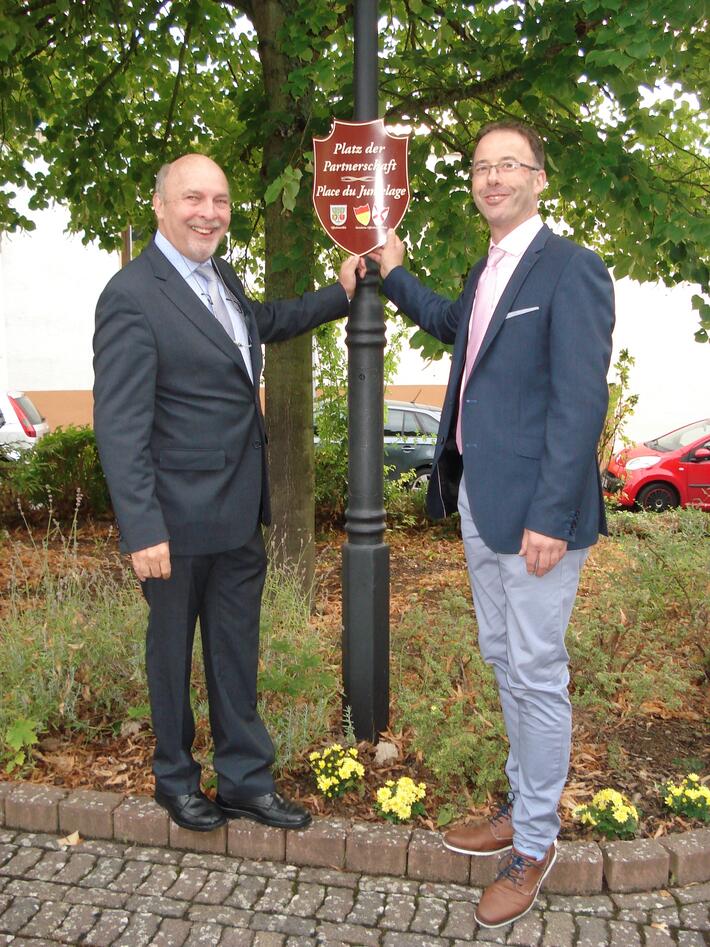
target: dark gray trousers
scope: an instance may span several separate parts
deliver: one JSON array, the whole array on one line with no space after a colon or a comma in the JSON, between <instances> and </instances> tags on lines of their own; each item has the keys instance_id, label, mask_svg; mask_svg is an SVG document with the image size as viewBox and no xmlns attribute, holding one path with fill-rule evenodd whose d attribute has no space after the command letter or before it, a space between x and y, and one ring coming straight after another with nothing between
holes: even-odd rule
<instances>
[{"instance_id":1,"label":"dark gray trousers","mask_svg":"<svg viewBox=\"0 0 710 947\"><path fill-rule=\"evenodd\" d=\"M274 759L274 746L256 710L260 609L266 570L266 556L260 528L248 543L235 550L198 556L171 556L172 575L169 580L149 579L142 584L150 609L146 648L146 663L153 727L156 739L153 767L158 790L172 796L196 791L199 786L201 769L190 753L196 732L190 700L190 681L194 635L199 617L208 695L210 722L214 746L214 767L218 777L218 790L223 797L235 800L274 791L270 768Z\"/></svg>"}]
</instances>

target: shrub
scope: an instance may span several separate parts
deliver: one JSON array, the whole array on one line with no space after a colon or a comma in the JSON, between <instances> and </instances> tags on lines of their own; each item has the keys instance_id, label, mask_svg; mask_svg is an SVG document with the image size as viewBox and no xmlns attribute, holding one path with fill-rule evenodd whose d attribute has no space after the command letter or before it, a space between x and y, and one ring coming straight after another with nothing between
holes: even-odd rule
<instances>
[{"instance_id":1,"label":"shrub","mask_svg":"<svg viewBox=\"0 0 710 947\"><path fill-rule=\"evenodd\" d=\"M329 799L339 798L345 795L349 791L362 788L362 781L365 773L364 766L358 760L358 750L352 746L346 750L341 745L336 743L326 748L322 751L314 751L309 754L309 764L315 779L318 790Z\"/></svg>"},{"instance_id":2,"label":"shrub","mask_svg":"<svg viewBox=\"0 0 710 947\"><path fill-rule=\"evenodd\" d=\"M675 814L710 823L710 790L701 784L699 776L694 773L690 773L681 780L680 784L675 784L671 781L667 782L662 789L664 804L669 810Z\"/></svg>"},{"instance_id":3,"label":"shrub","mask_svg":"<svg viewBox=\"0 0 710 947\"><path fill-rule=\"evenodd\" d=\"M97 558L90 568L80 565L69 542L61 554L50 557L46 548L39 578L25 573L9 542L5 550L13 573L0 634L3 659L0 663L0 754L7 760L17 760L19 733L31 730L36 734L52 730L68 729L80 733L109 727L115 721L125 719L127 708L145 697L145 684L143 668L145 605L135 585L115 562L113 567Z\"/></svg>"},{"instance_id":4,"label":"shrub","mask_svg":"<svg viewBox=\"0 0 710 947\"><path fill-rule=\"evenodd\" d=\"M149 717L144 666L144 643L147 609L133 574L117 556L107 561L104 550L92 560L78 558L75 537L69 537L58 550L47 539L39 546L40 574L26 572L12 540L1 536L3 554L12 574L0 629L0 764L11 770L20 770L31 761L31 747L37 736L48 731L72 731L74 735L115 732L125 720ZM262 615L259 707L277 749L277 772L296 763L297 759L329 729L331 716L338 701L335 647L324 648L309 620L308 602L296 573L270 567L267 574ZM207 697L198 636L191 684L197 727L196 756L205 758L209 750Z\"/></svg>"},{"instance_id":5,"label":"shrub","mask_svg":"<svg viewBox=\"0 0 710 947\"><path fill-rule=\"evenodd\" d=\"M505 786L504 770L507 746L494 676L478 652L471 605L462 596L449 594L443 597L435 612L419 605L408 612L393 633L393 665L399 672L393 683L394 697L398 708L397 727L410 731L412 747L423 755L425 762L437 778L438 788L446 790L468 785L480 802L491 789L501 789Z\"/></svg>"},{"instance_id":6,"label":"shrub","mask_svg":"<svg viewBox=\"0 0 710 947\"><path fill-rule=\"evenodd\" d=\"M587 825L608 839L632 839L635 835L638 828L639 815L635 806L630 803L628 799L616 790L606 788L596 793L590 804L577 806L573 812L574 818L579 820L583 825Z\"/></svg>"},{"instance_id":7,"label":"shrub","mask_svg":"<svg viewBox=\"0 0 710 947\"><path fill-rule=\"evenodd\" d=\"M415 783L410 777L402 776L396 781L388 780L384 786L377 790L374 806L375 811L385 820L395 824L401 824L410 820L414 817L426 815L423 799L426 795L426 786L423 782Z\"/></svg>"},{"instance_id":8,"label":"shrub","mask_svg":"<svg viewBox=\"0 0 710 947\"><path fill-rule=\"evenodd\" d=\"M616 554L607 561L619 561L619 571L609 569L596 584L596 595L579 597L566 638L571 660L572 699L575 705L591 708L604 715L619 698L632 711L649 699L670 709L679 709L707 659L707 629L710 625L710 600L707 593L707 577L710 570L710 518L702 511L689 509L660 514L613 514L609 521ZM586 570L594 569L593 558Z\"/></svg>"},{"instance_id":9,"label":"shrub","mask_svg":"<svg viewBox=\"0 0 710 947\"><path fill-rule=\"evenodd\" d=\"M2 491L5 497L0 509L7 516L18 503L25 515L35 519L38 512L44 517L48 508L57 519L71 520L77 512L82 516L104 516L111 511L110 497L99 459L94 433L89 426L72 426L60 427L39 440L31 449L22 452L17 459L2 466Z\"/></svg>"}]
</instances>

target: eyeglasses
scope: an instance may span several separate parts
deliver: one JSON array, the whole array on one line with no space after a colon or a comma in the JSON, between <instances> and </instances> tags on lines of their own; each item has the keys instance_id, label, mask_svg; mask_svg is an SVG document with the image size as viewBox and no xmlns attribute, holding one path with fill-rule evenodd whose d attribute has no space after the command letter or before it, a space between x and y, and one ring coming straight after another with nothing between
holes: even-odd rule
<instances>
[{"instance_id":1,"label":"eyeglasses","mask_svg":"<svg viewBox=\"0 0 710 947\"><path fill-rule=\"evenodd\" d=\"M543 169L527 164L523 162L515 160L508 159L497 163L490 163L482 162L478 163L473 166L473 174L476 176L486 176L494 169L504 175L513 173L522 167L532 171L539 171Z\"/></svg>"}]
</instances>

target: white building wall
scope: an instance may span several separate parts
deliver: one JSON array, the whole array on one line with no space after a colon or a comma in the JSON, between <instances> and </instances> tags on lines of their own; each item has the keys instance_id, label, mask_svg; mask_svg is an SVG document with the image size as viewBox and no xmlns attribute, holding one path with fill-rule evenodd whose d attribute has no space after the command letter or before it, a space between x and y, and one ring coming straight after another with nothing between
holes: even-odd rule
<instances>
[{"instance_id":1,"label":"white building wall","mask_svg":"<svg viewBox=\"0 0 710 947\"><path fill-rule=\"evenodd\" d=\"M96 301L102 288L120 266L120 255L102 252L97 245L84 246L79 236L64 233L69 217L63 208L56 207L32 215L37 223L35 231L1 235L0 244L0 382L6 387L24 390L66 390L91 389L93 381L91 344Z\"/></svg>"},{"instance_id":2,"label":"white building wall","mask_svg":"<svg viewBox=\"0 0 710 947\"><path fill-rule=\"evenodd\" d=\"M3 258L2 253L4 237L0 234L0 389L5 390L9 389L8 375L9 369L8 350L5 325L5 287Z\"/></svg>"},{"instance_id":3,"label":"white building wall","mask_svg":"<svg viewBox=\"0 0 710 947\"><path fill-rule=\"evenodd\" d=\"M614 334L613 364L622 349L627 349L636 362L630 373L629 392L639 394L638 405L624 432L633 442L651 439L688 423L710 417L710 343L696 343L693 336L699 327L698 312L692 309L691 297L701 290L686 283L672 288L650 283L638 284L627 278L616 283L617 324Z\"/></svg>"}]
</instances>

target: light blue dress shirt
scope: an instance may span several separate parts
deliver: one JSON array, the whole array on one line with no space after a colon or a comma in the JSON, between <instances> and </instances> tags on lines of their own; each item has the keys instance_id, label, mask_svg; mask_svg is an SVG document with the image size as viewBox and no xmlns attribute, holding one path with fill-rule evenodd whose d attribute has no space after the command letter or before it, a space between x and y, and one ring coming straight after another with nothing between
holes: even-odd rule
<instances>
[{"instance_id":1,"label":"light blue dress shirt","mask_svg":"<svg viewBox=\"0 0 710 947\"><path fill-rule=\"evenodd\" d=\"M195 272L201 263L188 258L178 251L168 239L158 230L155 234L155 244L183 278L189 287L206 307L211 310L211 302L207 284L201 275ZM251 342L243 313L228 292L220 276L219 283L219 291L228 313L233 326L235 343L238 346L250 378L253 383L253 376L250 352Z\"/></svg>"}]
</instances>

